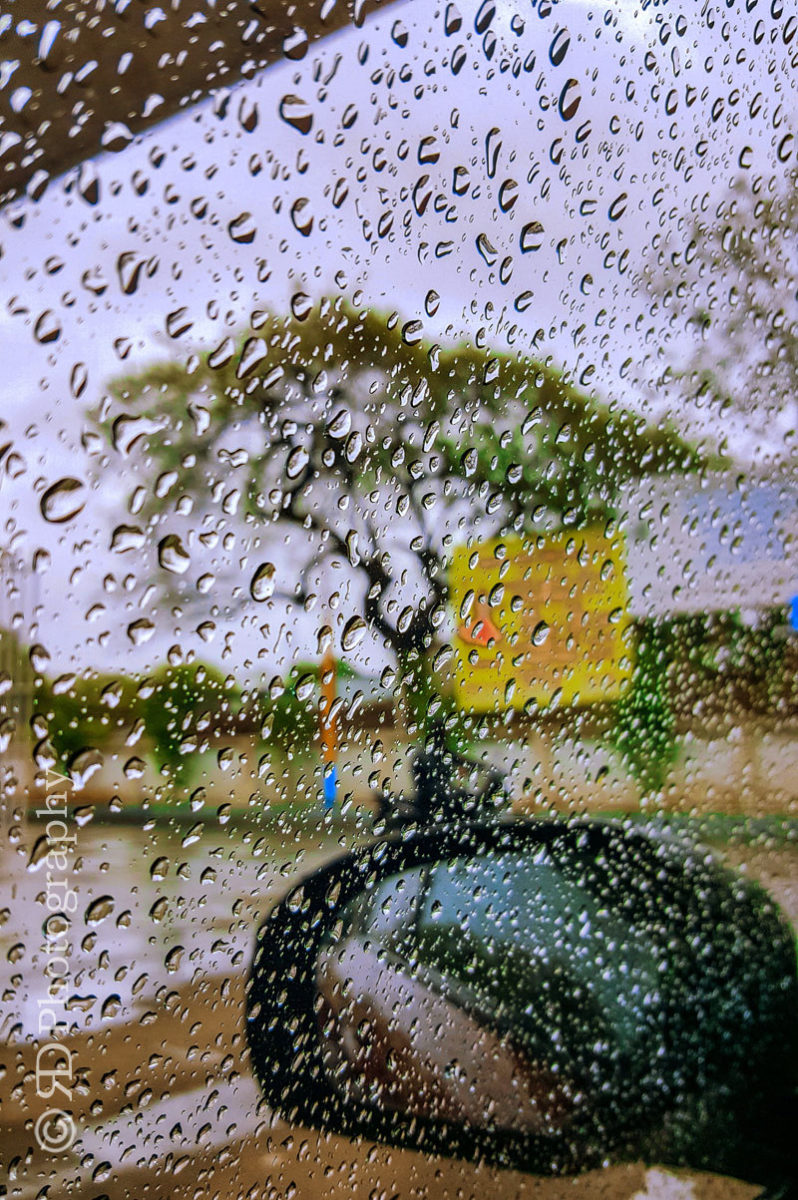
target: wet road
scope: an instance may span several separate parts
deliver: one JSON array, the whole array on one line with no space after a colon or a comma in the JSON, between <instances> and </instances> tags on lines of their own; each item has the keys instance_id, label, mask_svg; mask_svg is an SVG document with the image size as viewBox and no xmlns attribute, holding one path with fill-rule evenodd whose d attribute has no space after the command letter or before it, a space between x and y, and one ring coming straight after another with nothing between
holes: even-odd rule
<instances>
[{"instance_id":1,"label":"wet road","mask_svg":"<svg viewBox=\"0 0 798 1200\"><path fill-rule=\"evenodd\" d=\"M77 1084L68 1103L79 1134L71 1149L58 1155L38 1148L33 1123L56 1099L36 1095L36 1048L47 1040L39 1028L55 941L45 939L48 858L31 871L28 864L43 826L33 824L7 834L2 857L5 903L0 930L2 984L1 1177L7 1177L7 1195L21 1200L69 1195L79 1200L208 1196L233 1197L423 1197L612 1197L623 1198L751 1197L756 1192L742 1185L627 1166L573 1180L542 1180L349 1141L291 1127L260 1106L242 1031L245 983L257 923L290 878L341 849L355 835L317 826L251 830L214 824L172 827L161 820L148 829L126 826L71 826L76 839L64 871L77 900L70 927L57 944L61 959L52 973L69 974L60 1016L69 1024L57 1037L71 1049ZM771 888L794 922L798 923L798 847L772 849L735 847L730 859Z\"/></svg>"}]
</instances>

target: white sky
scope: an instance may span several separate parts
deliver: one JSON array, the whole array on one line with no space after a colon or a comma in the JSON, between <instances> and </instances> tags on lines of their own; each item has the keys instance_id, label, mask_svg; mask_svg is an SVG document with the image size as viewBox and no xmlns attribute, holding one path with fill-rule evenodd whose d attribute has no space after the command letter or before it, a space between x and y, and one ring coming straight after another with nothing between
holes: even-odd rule
<instances>
[{"instance_id":1,"label":"white sky","mask_svg":"<svg viewBox=\"0 0 798 1200\"><path fill-rule=\"evenodd\" d=\"M262 308L284 309L293 293L360 295L357 301L421 320L429 337L473 338L483 326L491 343L547 356L607 399L655 411L651 382L679 351L654 325L633 275L657 230L689 223L691 205L717 202L738 173L741 149L751 146L750 172L770 175L796 89L780 27L762 3L751 13L717 4L560 1L546 18L527 2L499 3L491 28L498 40L491 60L473 27L478 4L461 0L462 28L450 38L443 34L443 7L411 2L314 47L303 62L282 64L231 90L221 116L218 102L206 101L93 164L102 196L96 207L85 203L71 175L53 182L39 201L19 203L0 217L2 295L7 298L0 312L0 412L14 437L19 475L2 481L3 542L31 563L36 550L48 550L51 566L37 581L42 609L38 634L57 668L147 669L175 642L217 661L227 638L229 666L282 660L291 623L276 609L263 635L264 605L219 623L216 641L206 646L191 631L230 591L230 581L202 595L185 619L173 619L149 586L149 549L110 552L110 529L127 519L128 463L111 452L100 485L91 485L93 465L82 443L86 409L98 406L108 379L154 358L215 346ZM81 515L63 525L49 525L38 512L41 493L64 475L87 481L87 501ZM239 539L231 554L208 550L205 563L195 554L192 569L249 578L257 560ZM281 99L300 96L314 119L305 136L279 117ZM729 430L735 448L746 457L779 447L785 431L774 416L772 444L758 448L741 425ZM577 79L581 100L575 117L564 121L558 103L567 79ZM137 617L153 620L157 632L146 644L133 648L124 630ZM534 220L544 227L540 250L520 253L520 230ZM293 652L313 652L316 617L294 630ZM305 199L315 218L309 237L297 233L290 210ZM125 294L118 262L144 263L135 292ZM182 337L169 338L166 318L182 308L193 325ZM56 340L42 345L33 332L44 313L62 331ZM242 214L251 214L252 242L233 241L228 230ZM431 199L422 217L414 209L412 192L424 174ZM466 168L471 191L460 198L451 190L454 168ZM419 146L435 137L438 162L419 164ZM73 396L69 380L76 370L89 378L80 400ZM425 296L434 287L441 301L434 320L425 315ZM492 266L476 250L482 234L497 251ZM518 199L507 213L499 205L514 180ZM397 20L407 29L406 47L391 36ZM256 105L258 122L249 133L241 122ZM111 573L119 587L103 596L102 578ZM455 47L463 47L463 66L453 75ZM758 92L763 100L755 120L748 108ZM521 314L513 306L522 293L530 293ZM377 227L392 218L391 232L380 238ZM561 63L549 47L560 48L571 38ZM107 607L86 620L99 597ZM108 282L99 295L95 273ZM755 45L756 22L765 36Z\"/></svg>"}]
</instances>

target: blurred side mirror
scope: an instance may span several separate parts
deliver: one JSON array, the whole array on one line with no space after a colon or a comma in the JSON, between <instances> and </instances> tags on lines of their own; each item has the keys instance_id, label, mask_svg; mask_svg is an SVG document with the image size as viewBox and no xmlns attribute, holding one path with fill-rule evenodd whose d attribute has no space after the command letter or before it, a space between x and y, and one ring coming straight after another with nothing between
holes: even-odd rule
<instances>
[{"instance_id":1,"label":"blurred side mirror","mask_svg":"<svg viewBox=\"0 0 798 1200\"><path fill-rule=\"evenodd\" d=\"M272 912L259 930L248 999L248 1029L255 1070L268 1102L291 1119L345 1134L547 1174L576 1172L610 1160L643 1159L712 1170L767 1184L789 1186L795 1101L798 985L793 935L767 894L702 854L665 837L608 822L477 824L391 839L359 849L306 877Z\"/></svg>"}]
</instances>

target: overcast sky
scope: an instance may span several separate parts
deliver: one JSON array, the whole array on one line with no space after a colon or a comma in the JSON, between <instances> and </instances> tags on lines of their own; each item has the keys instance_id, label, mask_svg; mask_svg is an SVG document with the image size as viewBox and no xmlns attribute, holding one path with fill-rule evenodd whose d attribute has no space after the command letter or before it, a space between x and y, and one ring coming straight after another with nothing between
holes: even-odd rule
<instances>
[{"instance_id":1,"label":"overcast sky","mask_svg":"<svg viewBox=\"0 0 798 1200\"><path fill-rule=\"evenodd\" d=\"M665 402L653 386L665 362L685 354L654 322L635 276L654 237L682 222L686 233L696 205L715 205L741 171L777 177L787 169L775 157L795 95L794 46L763 2L747 13L741 5L603 2L499 3L486 34L474 30L479 5L461 0L462 27L446 35L444 10L417 0L317 45L303 62L279 65L151 131L49 186L40 200L17 203L0 217L3 307L0 311L0 406L17 454L2 482L3 542L29 563L50 561L38 580L41 616L37 639L47 647L56 672L92 665L109 669L148 669L175 643L218 661L227 638L229 667L315 649L315 615L298 624L276 608L263 634L264 607L237 608L207 645L193 631L259 558L237 526L234 550L209 549L191 567L225 578L178 620L151 589L148 546L109 550L112 527L128 520L129 463L113 451L96 484L99 456L85 434L110 379L158 356L187 357L219 344L264 308L285 309L293 294L340 295L421 321L432 338L474 338L483 327L490 343L548 359L604 398L655 413ZM86 482L82 512L62 524L47 523L40 513L42 494L65 475ZM742 425L728 429L734 449L748 458L760 451ZM154 636L135 647L125 631L137 619L154 622ZM770 450L778 448L785 431L774 413ZM424 307L431 288L441 297L433 319ZM93 178L100 200L89 204Z\"/></svg>"}]
</instances>

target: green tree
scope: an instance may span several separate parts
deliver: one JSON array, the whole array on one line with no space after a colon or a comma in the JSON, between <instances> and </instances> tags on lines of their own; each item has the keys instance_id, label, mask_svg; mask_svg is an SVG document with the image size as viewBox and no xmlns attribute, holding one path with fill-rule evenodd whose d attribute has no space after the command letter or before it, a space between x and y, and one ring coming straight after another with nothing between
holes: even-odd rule
<instances>
[{"instance_id":1,"label":"green tree","mask_svg":"<svg viewBox=\"0 0 798 1200\"><path fill-rule=\"evenodd\" d=\"M87 751L105 750L115 738L128 731L138 703L138 682L131 677L100 674L89 674L75 679L64 689L57 688L52 680L41 676L37 691L36 708L47 717L50 742L58 755L61 768L68 769L80 755Z\"/></svg>"},{"instance_id":2,"label":"green tree","mask_svg":"<svg viewBox=\"0 0 798 1200\"><path fill-rule=\"evenodd\" d=\"M142 698L141 714L157 766L165 770L177 786L186 786L191 776L198 747L206 730L217 730L226 713L231 709L227 679L212 666L200 663L174 665L164 664L148 679L140 690Z\"/></svg>"},{"instance_id":3,"label":"green tree","mask_svg":"<svg viewBox=\"0 0 798 1200\"><path fill-rule=\"evenodd\" d=\"M296 604L312 605L314 573L334 559L351 570L361 587L343 636L344 653L366 625L394 653L400 680L425 690L446 610L448 557L454 540L563 526L577 528L611 515L623 481L650 472L679 472L698 467L701 457L667 425L651 426L633 412L604 404L570 386L556 370L522 356L491 351L480 334L476 344L437 345L422 337L420 323L355 309L339 299L287 316L263 315L256 328L184 363L167 360L112 384L113 408L102 425L115 447L130 443L131 418L147 417L149 470L177 481L171 495L190 495L210 512L222 507L233 489L239 489L245 518L263 529L280 527L292 544L280 558L279 578L294 563L288 592ZM149 510L167 538L176 506L154 496ZM260 582L269 590L275 581L265 576Z\"/></svg>"},{"instance_id":4,"label":"green tree","mask_svg":"<svg viewBox=\"0 0 798 1200\"><path fill-rule=\"evenodd\" d=\"M669 692L669 673L673 643L672 630L669 623L649 620L638 623L636 634L637 645L634 670L630 686L618 704L613 735L614 744L626 766L645 794L659 792L664 785L669 769L677 757L676 719Z\"/></svg>"}]
</instances>

